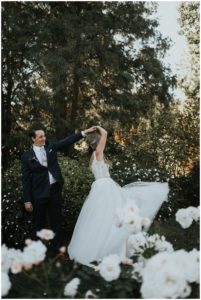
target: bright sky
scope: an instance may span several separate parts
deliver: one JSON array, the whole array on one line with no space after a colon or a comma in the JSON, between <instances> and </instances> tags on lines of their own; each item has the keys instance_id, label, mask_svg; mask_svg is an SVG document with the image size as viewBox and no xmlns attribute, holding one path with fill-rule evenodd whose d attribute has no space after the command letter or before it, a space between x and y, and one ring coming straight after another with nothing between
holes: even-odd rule
<instances>
[{"instance_id":1,"label":"bright sky","mask_svg":"<svg viewBox=\"0 0 201 300\"><path fill-rule=\"evenodd\" d=\"M178 67L180 67L182 59L187 59L188 55L188 46L185 37L179 34L180 27L177 21L179 17L179 13L177 9L181 1L158 1L158 8L157 17L159 21L159 29L163 36L169 36L173 43L173 45L168 52L166 56L165 62L170 65L171 69L172 69L173 73L178 73ZM175 96L179 98L180 100L184 100L184 95L180 88L175 91ZM181 74L181 69L180 72Z\"/></svg>"}]
</instances>

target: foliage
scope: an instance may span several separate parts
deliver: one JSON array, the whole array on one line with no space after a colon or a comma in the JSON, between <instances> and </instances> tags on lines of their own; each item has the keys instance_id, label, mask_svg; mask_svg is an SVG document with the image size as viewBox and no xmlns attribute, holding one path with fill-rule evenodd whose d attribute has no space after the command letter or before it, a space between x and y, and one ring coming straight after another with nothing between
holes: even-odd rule
<instances>
[{"instance_id":1,"label":"foliage","mask_svg":"<svg viewBox=\"0 0 201 300\"><path fill-rule=\"evenodd\" d=\"M98 298L141 298L140 291L140 282L133 277L132 274L133 269L131 265L121 263L121 273L119 278L110 282L105 281L100 275L99 272L91 268L74 263L71 261L63 262L59 257L53 258L48 258L43 262L30 270L22 272L18 274L11 274L10 277L12 284L11 290L6 298L66 298L63 294L65 284L75 277L79 278L81 282L76 295L75 298L86 298L86 294L89 290ZM198 234L199 236L199 225L195 223L189 228L184 231L175 220L172 218L165 222L155 222L150 229L150 234L157 233L160 235L165 235L167 240L171 242L175 250L183 248L188 251L199 247ZM198 284L192 284L192 292L189 298L198 298L199 296ZM146 251L146 257L148 258L153 255L152 251ZM132 261L136 261L135 256ZM22 282L24 283L22 288Z\"/></svg>"},{"instance_id":2,"label":"foliage","mask_svg":"<svg viewBox=\"0 0 201 300\"><path fill-rule=\"evenodd\" d=\"M2 7L2 96L3 138L2 215L2 242L11 247L20 248L24 247L24 240L30 236L31 226L31 216L25 212L21 197L22 193L19 156L28 148L27 128L36 121L44 121L49 136L61 138L79 128L98 123L109 129L109 135L106 152L113 163L111 171L112 176L121 186L136 181L168 181L170 187L169 200L165 202L150 229L150 233L158 233L165 236L173 245L175 250L182 248L188 250L199 247L199 225L195 223L184 231L175 221L174 217L178 208L199 205L199 37L199 2L182 2L180 6L180 16L181 34L185 35L189 43L191 59L188 75L178 81L185 91L186 99L183 108L170 95L169 88L175 86L175 78L168 69L163 66L162 59L170 44L168 40L163 38L157 30L158 22L151 17L156 5L139 2L87 2L83 3L59 2L3 2ZM46 261L30 271L24 271L16 275L11 274L12 288L7 298L62 298L64 285L76 276L82 280L76 298L85 298L89 289L99 298L140 298L139 284L131 275L131 266L121 264L122 273L119 279L108 283L94 270L77 264L47 257ZM89 170L87 155L82 151L74 152L71 159L60 154L59 159L65 182L63 192L63 229L66 242L70 239L80 209L90 189L93 178ZM199 298L198 284L193 284L190 298Z\"/></svg>"},{"instance_id":3,"label":"foliage","mask_svg":"<svg viewBox=\"0 0 201 300\"><path fill-rule=\"evenodd\" d=\"M180 16L179 20L181 28L181 34L185 36L187 40L190 54L189 62L188 64L185 60L184 64L186 68L186 76L180 76L179 83L183 90L185 94L186 98L184 105L183 114L184 116L183 129L185 133L187 144L187 146L191 152L188 159L194 161L199 159L199 111L200 89L200 35L200 2L192 2L185 2L181 3L179 8Z\"/></svg>"},{"instance_id":4,"label":"foliage","mask_svg":"<svg viewBox=\"0 0 201 300\"><path fill-rule=\"evenodd\" d=\"M22 200L22 190L21 181L20 166L19 161L12 161L13 166L4 173L2 179L2 242L10 246L18 248L22 247L24 244L24 240L29 237L29 233L31 229L31 217L25 212L24 207Z\"/></svg>"},{"instance_id":5,"label":"foliage","mask_svg":"<svg viewBox=\"0 0 201 300\"><path fill-rule=\"evenodd\" d=\"M199 185L198 166L194 168L193 173L187 176L177 177L171 176L163 168L157 168L142 169L135 159L127 156L125 158L123 152L113 156L113 165L111 171L112 176L121 186L136 181L169 181L170 190L168 202L164 203L157 218L160 220L168 220L170 216L174 214L178 208L186 207L189 205L197 206L199 201ZM21 182L20 163L16 159L11 168L4 172L2 180L2 241L9 246L16 247L22 247L24 240L30 236L31 224L31 215L25 212L23 204L21 200L22 191ZM61 167L65 182L63 190L63 224L64 236L69 240L80 210L89 192L93 178L88 166L88 156L82 154L81 158L76 160L65 157L61 155L59 157Z\"/></svg>"},{"instance_id":6,"label":"foliage","mask_svg":"<svg viewBox=\"0 0 201 300\"><path fill-rule=\"evenodd\" d=\"M140 2L43 2L3 2L2 7L2 56L3 124L4 168L9 166L9 149L13 150L12 139L22 139L27 128L31 126L35 121L43 121L48 133L61 138L67 134L72 133L78 128L85 127L92 123L103 123L114 131L121 124L127 131L133 123L137 123L140 116L147 115L154 103L154 99L166 105L171 101L169 87L175 85L175 78L170 75L170 70L166 69L161 60L169 46L169 41L163 38L157 28L158 24L156 20L151 17L157 5ZM19 144L23 144L24 138Z\"/></svg>"},{"instance_id":7,"label":"foliage","mask_svg":"<svg viewBox=\"0 0 201 300\"><path fill-rule=\"evenodd\" d=\"M2 180L2 242L7 244L8 246L17 247L22 247L25 239L30 237L32 215L28 213L24 210L24 205L22 201L22 192L21 177L20 162L16 160L17 161L13 161L13 166L4 173ZM89 191L92 180L92 176L84 163L72 160L68 158L60 157L60 163L65 182L63 192L63 206L62 210L63 216L63 229L66 236L72 234L72 228L73 228L79 212L85 198Z\"/></svg>"},{"instance_id":8,"label":"foliage","mask_svg":"<svg viewBox=\"0 0 201 300\"><path fill-rule=\"evenodd\" d=\"M79 291L75 298L83 298L87 291L90 290L99 297L104 298L130 298L134 295L139 297L139 283L130 277L132 269L132 267L122 265L122 272L120 278L110 283L105 281L99 274L99 273L90 268L69 262L64 264L60 259L55 260L47 259L46 261L37 267L30 271L24 271L19 274L11 276L12 290L6 298L13 298L11 297L20 298L65 298L63 295L64 285L74 277L79 277L81 280L81 284L79 288ZM21 282L27 282L25 283L22 290ZM33 284L34 282L35 288L33 289Z\"/></svg>"}]
</instances>

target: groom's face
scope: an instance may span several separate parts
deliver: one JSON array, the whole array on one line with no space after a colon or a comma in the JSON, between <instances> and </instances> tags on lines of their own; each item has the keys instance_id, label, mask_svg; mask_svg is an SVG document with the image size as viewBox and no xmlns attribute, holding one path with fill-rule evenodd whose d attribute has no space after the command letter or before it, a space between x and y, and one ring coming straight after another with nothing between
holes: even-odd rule
<instances>
[{"instance_id":1,"label":"groom's face","mask_svg":"<svg viewBox=\"0 0 201 300\"><path fill-rule=\"evenodd\" d=\"M45 132L42 130L36 130L35 133L35 138L33 138L34 145L39 146L44 146L46 141L46 139Z\"/></svg>"}]
</instances>

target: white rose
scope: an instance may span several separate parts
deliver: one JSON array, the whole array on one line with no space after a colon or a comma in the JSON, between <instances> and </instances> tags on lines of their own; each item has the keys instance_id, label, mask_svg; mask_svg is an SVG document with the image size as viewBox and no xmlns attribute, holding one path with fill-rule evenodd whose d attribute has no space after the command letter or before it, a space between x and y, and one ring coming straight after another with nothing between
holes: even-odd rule
<instances>
[{"instance_id":1,"label":"white rose","mask_svg":"<svg viewBox=\"0 0 201 300\"><path fill-rule=\"evenodd\" d=\"M67 250L65 246L63 246L59 248L59 251L62 253L66 253L66 249Z\"/></svg>"},{"instance_id":2,"label":"white rose","mask_svg":"<svg viewBox=\"0 0 201 300\"><path fill-rule=\"evenodd\" d=\"M158 240L160 241L156 241L155 245L155 249L160 252L166 251L168 252L172 252L174 251L173 247L171 243L166 241L162 241Z\"/></svg>"},{"instance_id":3,"label":"white rose","mask_svg":"<svg viewBox=\"0 0 201 300\"><path fill-rule=\"evenodd\" d=\"M9 255L9 250L5 244L3 244L1 248L1 270L4 272L8 272L11 266L12 261L10 256Z\"/></svg>"},{"instance_id":4,"label":"white rose","mask_svg":"<svg viewBox=\"0 0 201 300\"><path fill-rule=\"evenodd\" d=\"M31 264L35 264L40 262L44 260L45 258L46 253L47 249L45 245L40 241L32 241L32 243L25 247L23 251L23 257L24 263L29 265Z\"/></svg>"},{"instance_id":5,"label":"white rose","mask_svg":"<svg viewBox=\"0 0 201 300\"><path fill-rule=\"evenodd\" d=\"M200 251L196 250L198 249L193 249L193 250L189 252L190 258L191 256L191 261L194 266L193 276L191 276L191 280L192 280L199 284L200 282ZM189 281L191 282L190 279Z\"/></svg>"},{"instance_id":6,"label":"white rose","mask_svg":"<svg viewBox=\"0 0 201 300\"><path fill-rule=\"evenodd\" d=\"M137 213L139 212L139 208L138 207L135 203L135 200L133 199L127 199L126 201L126 205L124 206L124 210L125 212L130 211L133 213Z\"/></svg>"},{"instance_id":7,"label":"white rose","mask_svg":"<svg viewBox=\"0 0 201 300\"><path fill-rule=\"evenodd\" d=\"M143 283L141 287L141 293L144 298L181 298L189 296L191 292L191 289L188 283L199 282L199 251L193 249L190 253L182 249L171 253L165 252L159 253L151 257L146 263L145 267L142 271L142 279Z\"/></svg>"},{"instance_id":8,"label":"white rose","mask_svg":"<svg viewBox=\"0 0 201 300\"><path fill-rule=\"evenodd\" d=\"M97 296L90 290L88 290L85 295L85 298L97 298Z\"/></svg>"},{"instance_id":9,"label":"white rose","mask_svg":"<svg viewBox=\"0 0 201 300\"><path fill-rule=\"evenodd\" d=\"M182 272L177 267L170 263L171 264L166 264L166 265L159 269L157 267L160 267L156 263L156 269L154 273L147 269L143 274L143 283L141 287L141 291L143 298L175 298L180 298L187 289L188 285Z\"/></svg>"},{"instance_id":10,"label":"white rose","mask_svg":"<svg viewBox=\"0 0 201 300\"><path fill-rule=\"evenodd\" d=\"M198 221L200 218L200 214L199 207L197 208L198 207L188 206L190 207L186 208L186 210L189 215L189 216L193 218L193 220Z\"/></svg>"},{"instance_id":11,"label":"white rose","mask_svg":"<svg viewBox=\"0 0 201 300\"><path fill-rule=\"evenodd\" d=\"M144 269L142 272L142 278L143 282L141 288L141 293L143 298L181 298L185 292L186 293L188 286L183 270L176 264L173 258L174 257L172 253L165 252L159 253L155 255L148 260Z\"/></svg>"},{"instance_id":12,"label":"white rose","mask_svg":"<svg viewBox=\"0 0 201 300\"><path fill-rule=\"evenodd\" d=\"M128 244L128 253L132 255L136 253L134 252L140 252L141 254L144 250L145 245L147 245L147 241L146 234L143 232L138 232L140 233L130 235L127 242Z\"/></svg>"},{"instance_id":13,"label":"white rose","mask_svg":"<svg viewBox=\"0 0 201 300\"><path fill-rule=\"evenodd\" d=\"M80 279L79 278L76 278L72 279L69 283L68 282L64 288L64 295L67 296L74 297L76 295L78 287L80 283Z\"/></svg>"},{"instance_id":14,"label":"white rose","mask_svg":"<svg viewBox=\"0 0 201 300\"><path fill-rule=\"evenodd\" d=\"M7 272L8 272L10 268L13 273L17 273L20 272L20 266L18 266L23 264L23 256L21 250L12 248L8 249L4 244L1 249L2 257L2 271Z\"/></svg>"},{"instance_id":15,"label":"white rose","mask_svg":"<svg viewBox=\"0 0 201 300\"><path fill-rule=\"evenodd\" d=\"M42 239L47 240L53 239L55 235L53 231L51 230L45 229L43 229L37 232L37 236Z\"/></svg>"},{"instance_id":16,"label":"white rose","mask_svg":"<svg viewBox=\"0 0 201 300\"><path fill-rule=\"evenodd\" d=\"M123 223L124 228L125 228L131 233L136 233L140 232L142 227L141 226L141 217L136 213L134 213L130 211L129 211L125 214L124 221L124 225Z\"/></svg>"},{"instance_id":17,"label":"white rose","mask_svg":"<svg viewBox=\"0 0 201 300\"><path fill-rule=\"evenodd\" d=\"M23 267L23 264L19 262L13 262L12 266L11 267L11 272L14 274L16 274L22 271Z\"/></svg>"},{"instance_id":18,"label":"white rose","mask_svg":"<svg viewBox=\"0 0 201 300\"><path fill-rule=\"evenodd\" d=\"M2 272L1 275L1 294L2 296L6 296L8 293L11 287L11 284L8 274L4 272Z\"/></svg>"},{"instance_id":19,"label":"white rose","mask_svg":"<svg viewBox=\"0 0 201 300\"><path fill-rule=\"evenodd\" d=\"M149 228L151 224L151 222L149 218L145 217L144 216L141 220L141 224L143 229L147 231Z\"/></svg>"},{"instance_id":20,"label":"white rose","mask_svg":"<svg viewBox=\"0 0 201 300\"><path fill-rule=\"evenodd\" d=\"M190 283L195 282L199 282L199 251L195 249L194 249L190 252L184 251L186 250L180 249L182 250L175 251L174 254L173 258L178 267L182 270L185 275L186 280L190 282Z\"/></svg>"},{"instance_id":21,"label":"white rose","mask_svg":"<svg viewBox=\"0 0 201 300\"><path fill-rule=\"evenodd\" d=\"M187 228L192 224L193 220L193 218L191 217L186 209L179 209L176 214L175 217L176 215L176 220L182 227L182 228L186 229Z\"/></svg>"},{"instance_id":22,"label":"white rose","mask_svg":"<svg viewBox=\"0 0 201 300\"><path fill-rule=\"evenodd\" d=\"M110 255L108 256L103 258L102 262L99 264L98 269L100 273L100 274L105 280L110 282L111 281L118 279L121 271L121 269L119 265L121 261L120 262L120 258L116 255Z\"/></svg>"}]
</instances>

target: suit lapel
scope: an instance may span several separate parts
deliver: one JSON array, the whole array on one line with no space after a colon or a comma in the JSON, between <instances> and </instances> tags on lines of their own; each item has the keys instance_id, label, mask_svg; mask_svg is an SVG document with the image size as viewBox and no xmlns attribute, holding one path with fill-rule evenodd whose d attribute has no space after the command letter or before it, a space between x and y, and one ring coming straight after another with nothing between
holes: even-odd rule
<instances>
[{"instance_id":1,"label":"suit lapel","mask_svg":"<svg viewBox=\"0 0 201 300\"><path fill-rule=\"evenodd\" d=\"M37 161L39 163L40 163L37 157L36 156L35 152L34 151L32 147L29 152L29 155L28 160L33 159Z\"/></svg>"},{"instance_id":2,"label":"suit lapel","mask_svg":"<svg viewBox=\"0 0 201 300\"><path fill-rule=\"evenodd\" d=\"M29 152L29 155L28 160L34 159L36 161L42 166L36 155L34 150L33 149L32 147ZM49 156L49 152L51 152L51 149L48 148L48 144L47 143L44 147L44 148L46 152L47 158L47 162L48 164Z\"/></svg>"},{"instance_id":3,"label":"suit lapel","mask_svg":"<svg viewBox=\"0 0 201 300\"><path fill-rule=\"evenodd\" d=\"M46 151L47 161L48 161L49 154L49 150L47 142L44 147L45 151Z\"/></svg>"},{"instance_id":4,"label":"suit lapel","mask_svg":"<svg viewBox=\"0 0 201 300\"><path fill-rule=\"evenodd\" d=\"M44 148L46 152L47 157L47 161L49 161L49 156L50 154L53 150L51 144L48 142L47 141L44 147Z\"/></svg>"}]
</instances>

